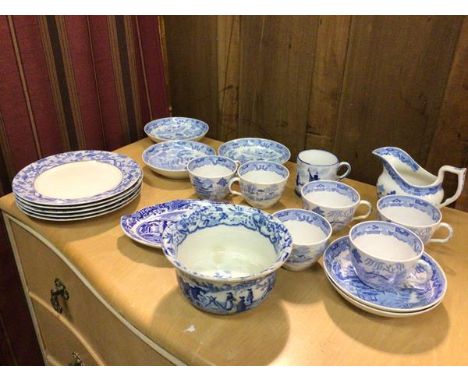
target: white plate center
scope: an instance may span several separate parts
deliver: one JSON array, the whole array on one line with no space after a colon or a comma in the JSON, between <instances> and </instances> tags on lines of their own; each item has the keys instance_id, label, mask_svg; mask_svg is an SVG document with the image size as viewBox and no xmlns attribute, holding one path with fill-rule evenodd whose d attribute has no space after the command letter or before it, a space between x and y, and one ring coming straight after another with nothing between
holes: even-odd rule
<instances>
[{"instance_id":1,"label":"white plate center","mask_svg":"<svg viewBox=\"0 0 468 382\"><path fill-rule=\"evenodd\" d=\"M110 164L104 163L97 161L84 161L69 163L58 166L46 171L37 177L34 183L34 188L41 194L46 197L62 199L75 199L89 197L114 189L122 180L122 173L118 168Z\"/></svg>"}]
</instances>

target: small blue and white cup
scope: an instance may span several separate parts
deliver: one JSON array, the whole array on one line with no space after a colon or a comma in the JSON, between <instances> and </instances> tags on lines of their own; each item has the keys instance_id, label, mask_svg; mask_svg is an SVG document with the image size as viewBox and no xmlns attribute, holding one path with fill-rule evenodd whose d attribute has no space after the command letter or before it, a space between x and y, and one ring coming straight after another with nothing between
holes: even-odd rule
<instances>
[{"instance_id":1,"label":"small blue and white cup","mask_svg":"<svg viewBox=\"0 0 468 382\"><path fill-rule=\"evenodd\" d=\"M238 170L238 176L233 178L229 182L229 189L232 194L242 196L251 206L262 209L271 207L279 201L284 191L289 175L289 170L284 166L278 163L266 161L249 161L240 166ZM232 187L235 182L239 182L241 192L235 191Z\"/></svg>"},{"instance_id":2,"label":"small blue and white cup","mask_svg":"<svg viewBox=\"0 0 468 382\"><path fill-rule=\"evenodd\" d=\"M414 287L424 289L433 276L432 266L421 258L424 252L424 245L420 238L412 231L398 224L380 221L366 221L356 225L349 231L349 237L351 244L351 260L357 275L363 283L380 290L396 290L406 287Z\"/></svg>"},{"instance_id":3,"label":"small blue and white cup","mask_svg":"<svg viewBox=\"0 0 468 382\"><path fill-rule=\"evenodd\" d=\"M339 180L347 176L351 170L351 165L347 162L339 162L338 158L333 154L327 151L318 149L311 149L309 150L305 150L299 153L297 159L297 167L296 186L295 190L298 196L300 194L301 188L307 183L311 181L322 180ZM343 173L339 175L338 172L343 166L345 169Z\"/></svg>"},{"instance_id":4,"label":"small blue and white cup","mask_svg":"<svg viewBox=\"0 0 468 382\"><path fill-rule=\"evenodd\" d=\"M301 271L315 264L323 253L327 245L332 233L332 228L329 222L322 216L311 211L300 209L285 209L272 214L277 218L285 225L292 237L293 245L291 254L283 265L283 268L294 271Z\"/></svg>"},{"instance_id":5,"label":"small blue and white cup","mask_svg":"<svg viewBox=\"0 0 468 382\"><path fill-rule=\"evenodd\" d=\"M453 228L448 224L442 221L442 214L439 208L427 201L418 197L402 195L388 195L378 200L377 205L377 209L380 220L391 222L402 225L412 231L425 243L435 242L436 243L446 243L453 237ZM439 228L445 229L447 233L444 238L431 238Z\"/></svg>"},{"instance_id":6,"label":"small blue and white cup","mask_svg":"<svg viewBox=\"0 0 468 382\"><path fill-rule=\"evenodd\" d=\"M359 193L352 187L344 183L336 181L325 180L323 181L313 181L308 183L301 189L301 193L303 204L303 208L317 213L326 218L333 228L334 233L346 227L352 221L366 219L372 211L372 206L370 202L365 200L361 200ZM368 210L363 214L358 216L354 216L359 206L364 205Z\"/></svg>"},{"instance_id":7,"label":"small blue and white cup","mask_svg":"<svg viewBox=\"0 0 468 382\"><path fill-rule=\"evenodd\" d=\"M235 174L237 168L237 164L229 158L215 155L207 155L209 156L198 157L191 160L187 165L187 169L193 187L200 198L218 201L224 199L229 193L229 182Z\"/></svg>"}]
</instances>

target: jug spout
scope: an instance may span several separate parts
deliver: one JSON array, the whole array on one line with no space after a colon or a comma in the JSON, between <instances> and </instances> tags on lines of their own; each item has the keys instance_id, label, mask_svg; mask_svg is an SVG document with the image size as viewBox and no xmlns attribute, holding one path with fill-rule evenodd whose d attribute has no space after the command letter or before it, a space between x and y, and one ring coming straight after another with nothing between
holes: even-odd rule
<instances>
[{"instance_id":1,"label":"jug spout","mask_svg":"<svg viewBox=\"0 0 468 382\"><path fill-rule=\"evenodd\" d=\"M398 167L405 166L410 167L411 171L415 172L423 168L405 151L397 147L382 147L374 150L371 152L385 162L392 166L398 173Z\"/></svg>"}]
</instances>

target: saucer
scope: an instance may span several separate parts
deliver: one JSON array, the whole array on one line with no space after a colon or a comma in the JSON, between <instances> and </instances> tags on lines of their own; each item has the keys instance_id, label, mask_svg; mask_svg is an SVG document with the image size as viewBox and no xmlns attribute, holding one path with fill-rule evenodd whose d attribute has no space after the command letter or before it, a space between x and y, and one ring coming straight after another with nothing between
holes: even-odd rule
<instances>
[{"instance_id":1,"label":"saucer","mask_svg":"<svg viewBox=\"0 0 468 382\"><path fill-rule=\"evenodd\" d=\"M402 318L414 316L422 314L431 311L440 305L441 301L425 309L412 312L395 312L383 310L371 307L356 300L349 296L344 292L327 276L327 278L336 291L346 300L353 305L369 313L384 317L395 318Z\"/></svg>"},{"instance_id":2,"label":"saucer","mask_svg":"<svg viewBox=\"0 0 468 382\"><path fill-rule=\"evenodd\" d=\"M151 121L145 125L144 130L150 139L157 143L165 141L176 140L190 140L197 141L205 136L209 129L208 124L202 121L196 119L183 117L169 117L167 118L163 118Z\"/></svg>"},{"instance_id":3,"label":"saucer","mask_svg":"<svg viewBox=\"0 0 468 382\"><path fill-rule=\"evenodd\" d=\"M177 179L187 178L189 176L186 168L189 161L197 157L216 154L215 150L211 147L203 143L192 141L178 140L180 141L169 141L156 144L151 146L144 151L142 155L142 158L146 165L156 172L167 177Z\"/></svg>"},{"instance_id":4,"label":"saucer","mask_svg":"<svg viewBox=\"0 0 468 382\"><path fill-rule=\"evenodd\" d=\"M291 155L289 149L285 146L275 141L261 138L241 138L229 141L221 145L218 150L219 156L225 156L231 159L239 162L243 164L249 161L258 161L256 160L276 162L282 164L283 164L289 160Z\"/></svg>"},{"instance_id":5,"label":"saucer","mask_svg":"<svg viewBox=\"0 0 468 382\"><path fill-rule=\"evenodd\" d=\"M327 275L340 290L355 301L370 307L386 311L404 313L424 310L441 302L447 290L447 281L444 273L442 269L436 261L425 252L422 257L432 268L433 274L431 279L425 289L404 287L394 291L383 291L375 289L363 283L357 276L351 261L350 241L348 237L343 237L336 240L328 246L324 253L323 258L324 269ZM416 273L425 272L422 268L416 267Z\"/></svg>"},{"instance_id":6,"label":"saucer","mask_svg":"<svg viewBox=\"0 0 468 382\"><path fill-rule=\"evenodd\" d=\"M201 206L211 205L210 201L190 200L174 200L169 202L153 205L139 210L131 214L122 216L120 222L121 228L126 235L132 239L142 244L152 247L160 248L162 233L169 223L173 222L179 218L183 214Z\"/></svg>"}]
</instances>

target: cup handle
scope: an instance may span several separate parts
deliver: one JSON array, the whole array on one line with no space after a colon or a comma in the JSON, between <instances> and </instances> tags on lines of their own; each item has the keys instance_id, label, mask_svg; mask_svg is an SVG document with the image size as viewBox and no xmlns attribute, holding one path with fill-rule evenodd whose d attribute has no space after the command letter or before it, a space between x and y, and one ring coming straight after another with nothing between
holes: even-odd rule
<instances>
[{"instance_id":1,"label":"cup handle","mask_svg":"<svg viewBox=\"0 0 468 382\"><path fill-rule=\"evenodd\" d=\"M237 191L232 189L232 185L236 182L239 182L240 180L240 178L238 177L234 177L232 178L231 178L228 184L229 190L233 195L237 195L242 196L242 193L241 193Z\"/></svg>"},{"instance_id":2,"label":"cup handle","mask_svg":"<svg viewBox=\"0 0 468 382\"><path fill-rule=\"evenodd\" d=\"M438 231L440 227L444 227L447 231L447 236L444 238L442 238L430 239L429 242L440 243L445 243L449 241L452 238L453 234L453 228L448 223L442 222L437 229Z\"/></svg>"},{"instance_id":3,"label":"cup handle","mask_svg":"<svg viewBox=\"0 0 468 382\"><path fill-rule=\"evenodd\" d=\"M431 280L433 275L433 271L431 265L424 260L423 259L419 259L416 266L420 265L425 269L426 275L424 279L420 279L415 276L414 277L414 273L410 275L408 279L405 281L404 286L407 287L414 288L418 288L422 287L423 290L426 285L430 280Z\"/></svg>"},{"instance_id":4,"label":"cup handle","mask_svg":"<svg viewBox=\"0 0 468 382\"><path fill-rule=\"evenodd\" d=\"M368 211L364 214L357 216L353 217L351 221L365 219L371 214L372 210L372 204L369 202L365 200L361 200L358 206L364 205L368 207Z\"/></svg>"},{"instance_id":5,"label":"cup handle","mask_svg":"<svg viewBox=\"0 0 468 382\"><path fill-rule=\"evenodd\" d=\"M347 162L340 162L338 166L338 169L344 166L345 167L347 168L343 174L341 175L337 175L337 179L341 179L344 178L350 173L351 169L351 165Z\"/></svg>"}]
</instances>

